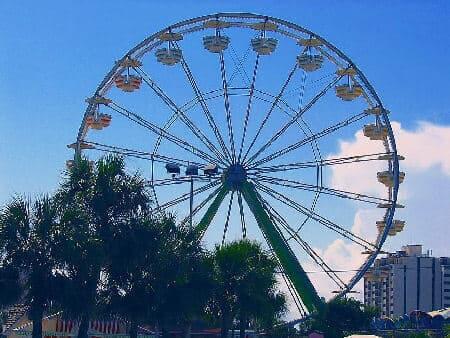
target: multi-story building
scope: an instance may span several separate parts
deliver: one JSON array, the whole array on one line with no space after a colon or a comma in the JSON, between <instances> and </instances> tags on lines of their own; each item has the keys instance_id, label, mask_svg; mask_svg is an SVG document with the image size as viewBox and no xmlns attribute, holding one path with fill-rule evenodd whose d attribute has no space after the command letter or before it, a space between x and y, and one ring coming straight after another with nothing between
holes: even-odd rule
<instances>
[{"instance_id":1,"label":"multi-story building","mask_svg":"<svg viewBox=\"0 0 450 338\"><path fill-rule=\"evenodd\" d=\"M442 259L441 257L442 277L442 304L443 308L450 308L450 258L448 257L443 257Z\"/></svg>"},{"instance_id":2,"label":"multi-story building","mask_svg":"<svg viewBox=\"0 0 450 338\"><path fill-rule=\"evenodd\" d=\"M364 277L364 304L379 307L382 316L394 317L409 313L414 310L430 311L450 307L450 257L433 258L428 250L427 254L422 252L422 245L406 245L401 250L376 260L373 267L368 270Z\"/></svg>"}]
</instances>

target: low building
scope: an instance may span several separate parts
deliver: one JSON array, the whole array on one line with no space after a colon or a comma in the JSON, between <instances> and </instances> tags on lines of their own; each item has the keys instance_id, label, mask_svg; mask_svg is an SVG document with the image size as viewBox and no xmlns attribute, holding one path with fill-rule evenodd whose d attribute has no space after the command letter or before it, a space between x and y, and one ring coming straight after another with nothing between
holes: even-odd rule
<instances>
[{"instance_id":1,"label":"low building","mask_svg":"<svg viewBox=\"0 0 450 338\"><path fill-rule=\"evenodd\" d=\"M364 304L379 308L382 316L395 317L410 313L414 310L419 310L427 312L444 308L450 307L450 257L432 257L430 252L422 253L422 245L406 245L401 250L376 260L373 267L368 270L364 276Z\"/></svg>"}]
</instances>

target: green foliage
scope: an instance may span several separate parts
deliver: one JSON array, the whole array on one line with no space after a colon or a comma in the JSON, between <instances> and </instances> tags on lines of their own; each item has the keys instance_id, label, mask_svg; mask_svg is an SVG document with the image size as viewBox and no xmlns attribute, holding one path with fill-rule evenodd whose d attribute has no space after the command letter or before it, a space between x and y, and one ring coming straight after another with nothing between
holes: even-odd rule
<instances>
[{"instance_id":1,"label":"green foliage","mask_svg":"<svg viewBox=\"0 0 450 338\"><path fill-rule=\"evenodd\" d=\"M77 337L86 338L89 320L93 317L116 315L130 322L129 334L136 338L138 324L153 323L162 328L166 337L169 324L187 328L193 320L203 317L206 313L220 321L225 334L234 322L240 322L241 336L250 323L256 329L262 328L274 336L283 336L275 326L287 307L284 295L277 292L276 268L277 262L256 243L244 240L217 247L211 255L200 244L197 232L186 227L177 226L173 216L157 215L151 213L151 202L144 179L137 174L131 175L126 172L123 159L111 155L93 164L82 158L78 159L74 167L68 171L55 195L39 199L33 204L17 197L0 212L0 307L20 301L30 304L30 315L33 320L33 337L42 336L42 316L51 304L56 304L66 317L81 320Z\"/></svg>"},{"instance_id":2,"label":"green foliage","mask_svg":"<svg viewBox=\"0 0 450 338\"><path fill-rule=\"evenodd\" d=\"M443 327L443 333L446 338L450 338L450 324L445 324Z\"/></svg>"},{"instance_id":3,"label":"green foliage","mask_svg":"<svg viewBox=\"0 0 450 338\"><path fill-rule=\"evenodd\" d=\"M365 330L369 328L371 320L377 315L377 309L365 307L359 300L351 298L338 298L326 303L323 309L312 317L311 324L312 329L324 332L326 337L343 337L347 333Z\"/></svg>"},{"instance_id":4,"label":"green foliage","mask_svg":"<svg viewBox=\"0 0 450 338\"><path fill-rule=\"evenodd\" d=\"M21 301L29 303L29 315L33 322L33 337L41 337L40 326L44 312L48 307L55 293L55 280L53 272L55 267L54 252L54 226L56 222L56 210L51 199L47 197L43 197L32 203L22 198L17 197L4 207L0 215L0 301L2 306Z\"/></svg>"},{"instance_id":5,"label":"green foliage","mask_svg":"<svg viewBox=\"0 0 450 338\"><path fill-rule=\"evenodd\" d=\"M261 249L259 243L242 240L216 247L214 254L214 270L216 287L211 304L211 312L221 321L222 335L226 333L235 319L239 320L241 332L246 328L250 320L266 328L271 328L285 310L285 297L276 291L277 283L275 273L277 262Z\"/></svg>"},{"instance_id":6,"label":"green foliage","mask_svg":"<svg viewBox=\"0 0 450 338\"><path fill-rule=\"evenodd\" d=\"M144 323L158 322L164 328L169 324L187 325L194 318L200 316L210 295L212 284L210 261L197 240L196 234L188 228L176 227L173 217L163 217L159 219L144 217L124 225L114 238L110 253L111 259L106 270L108 278L105 287L106 301L110 311L130 320L133 326Z\"/></svg>"},{"instance_id":7,"label":"green foliage","mask_svg":"<svg viewBox=\"0 0 450 338\"><path fill-rule=\"evenodd\" d=\"M60 221L56 226L56 232L55 241L57 245L58 276L59 286L61 290L58 300L67 315L81 319L79 337L86 337L89 319L99 307L100 301L100 291L106 278L105 269L110 262L110 254L114 249L117 242L114 238L119 235L123 228L139 222L141 217L149 217L149 205L150 201L143 178L138 175L130 175L126 173L122 158L111 156L99 160L94 166L84 159L78 159L75 166L68 172L55 197L58 207Z\"/></svg>"}]
</instances>

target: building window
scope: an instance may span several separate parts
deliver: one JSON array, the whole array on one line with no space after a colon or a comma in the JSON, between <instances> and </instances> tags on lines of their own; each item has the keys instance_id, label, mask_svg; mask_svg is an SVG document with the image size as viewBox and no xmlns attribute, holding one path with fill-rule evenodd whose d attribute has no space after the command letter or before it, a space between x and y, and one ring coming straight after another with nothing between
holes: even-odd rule
<instances>
[{"instance_id":1,"label":"building window","mask_svg":"<svg viewBox=\"0 0 450 338\"><path fill-rule=\"evenodd\" d=\"M444 289L444 292L450 292L450 289Z\"/></svg>"}]
</instances>

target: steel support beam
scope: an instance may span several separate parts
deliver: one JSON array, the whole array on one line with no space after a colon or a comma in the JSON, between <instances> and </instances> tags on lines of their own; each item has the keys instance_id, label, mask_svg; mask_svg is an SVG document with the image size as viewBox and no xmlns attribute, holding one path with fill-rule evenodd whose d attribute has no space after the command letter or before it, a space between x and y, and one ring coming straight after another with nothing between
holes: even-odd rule
<instances>
[{"instance_id":1,"label":"steel support beam","mask_svg":"<svg viewBox=\"0 0 450 338\"><path fill-rule=\"evenodd\" d=\"M306 273L298 261L295 255L287 244L285 239L273 223L263 206L260 200L259 195L253 184L247 181L241 187L242 194L254 216L261 230L270 242L271 246L275 252L284 270L293 284L303 303L310 313L317 311L322 307L323 303Z\"/></svg>"}]
</instances>

